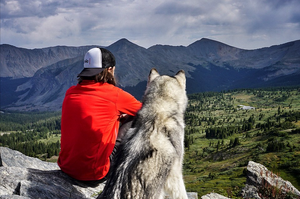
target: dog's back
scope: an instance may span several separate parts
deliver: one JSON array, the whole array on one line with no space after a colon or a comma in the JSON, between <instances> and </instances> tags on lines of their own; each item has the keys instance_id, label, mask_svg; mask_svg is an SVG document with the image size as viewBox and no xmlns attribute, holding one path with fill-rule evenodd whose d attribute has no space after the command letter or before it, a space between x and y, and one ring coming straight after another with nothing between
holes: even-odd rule
<instances>
[{"instance_id":1,"label":"dog's back","mask_svg":"<svg viewBox=\"0 0 300 199\"><path fill-rule=\"evenodd\" d=\"M160 76L154 68L150 73L147 88L143 100L143 104L134 121L131 128L127 133L124 140L121 145L116 156L115 165L112 166L110 175L104 190L98 198L117 199L158 199L164 197L164 191L168 192L173 198L184 199L187 197L182 177L182 165L184 149L183 143L184 135L184 114L187 103L187 99L185 89L185 75L183 71L179 71L174 77L164 76Z\"/></svg>"}]
</instances>

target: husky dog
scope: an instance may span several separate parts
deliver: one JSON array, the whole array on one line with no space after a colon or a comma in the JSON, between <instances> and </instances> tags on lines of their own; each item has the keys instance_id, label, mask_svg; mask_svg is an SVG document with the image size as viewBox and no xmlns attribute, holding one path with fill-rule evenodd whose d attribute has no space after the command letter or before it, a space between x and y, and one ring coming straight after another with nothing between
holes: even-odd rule
<instances>
[{"instance_id":1,"label":"husky dog","mask_svg":"<svg viewBox=\"0 0 300 199\"><path fill-rule=\"evenodd\" d=\"M112 166L110 175L103 191L97 198L101 199L163 199L166 191L173 199L187 199L187 195L182 174L182 166L184 150L184 113L187 105L186 86L186 80L184 70L179 71L174 77L166 76L160 76L155 68L150 71L146 90L142 101L143 105L141 109L138 113L131 127L125 136L116 155L116 164Z\"/></svg>"}]
</instances>

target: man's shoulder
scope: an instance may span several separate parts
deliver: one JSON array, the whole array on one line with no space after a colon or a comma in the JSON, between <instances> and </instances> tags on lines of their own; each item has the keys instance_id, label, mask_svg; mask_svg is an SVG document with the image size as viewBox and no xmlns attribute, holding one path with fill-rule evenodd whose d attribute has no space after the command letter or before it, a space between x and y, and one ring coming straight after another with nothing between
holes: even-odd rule
<instances>
[{"instance_id":1,"label":"man's shoulder","mask_svg":"<svg viewBox=\"0 0 300 199\"><path fill-rule=\"evenodd\" d=\"M66 94L70 92L76 88L76 85L72 85L74 86L69 87L66 92Z\"/></svg>"}]
</instances>

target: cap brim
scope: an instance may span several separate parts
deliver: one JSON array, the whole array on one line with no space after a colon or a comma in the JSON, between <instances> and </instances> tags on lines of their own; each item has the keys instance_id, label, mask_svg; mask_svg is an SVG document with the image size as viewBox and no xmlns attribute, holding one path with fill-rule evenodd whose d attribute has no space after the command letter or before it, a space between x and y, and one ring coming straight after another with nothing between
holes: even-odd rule
<instances>
[{"instance_id":1,"label":"cap brim","mask_svg":"<svg viewBox=\"0 0 300 199\"><path fill-rule=\"evenodd\" d=\"M78 74L77 77L89 77L94 76L100 73L105 69L103 68L85 68L81 71L82 72Z\"/></svg>"}]
</instances>

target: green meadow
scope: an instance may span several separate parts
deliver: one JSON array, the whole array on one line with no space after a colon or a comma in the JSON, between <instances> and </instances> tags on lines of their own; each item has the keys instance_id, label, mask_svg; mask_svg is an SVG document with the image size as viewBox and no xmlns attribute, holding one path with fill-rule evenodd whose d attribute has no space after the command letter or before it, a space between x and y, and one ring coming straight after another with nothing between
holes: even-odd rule
<instances>
[{"instance_id":1,"label":"green meadow","mask_svg":"<svg viewBox=\"0 0 300 199\"><path fill-rule=\"evenodd\" d=\"M202 93L190 95L186 116L185 154L184 167L184 177L187 190L197 192L201 196L211 192L215 192L233 198L240 198L239 193L244 186L246 181L246 177L245 173L247 165L250 160L260 163L267 167L272 172L291 182L296 188L300 189L300 92L299 88L277 88L275 89L251 89L217 93ZM251 109L242 109L240 105L254 107Z\"/></svg>"}]
</instances>

